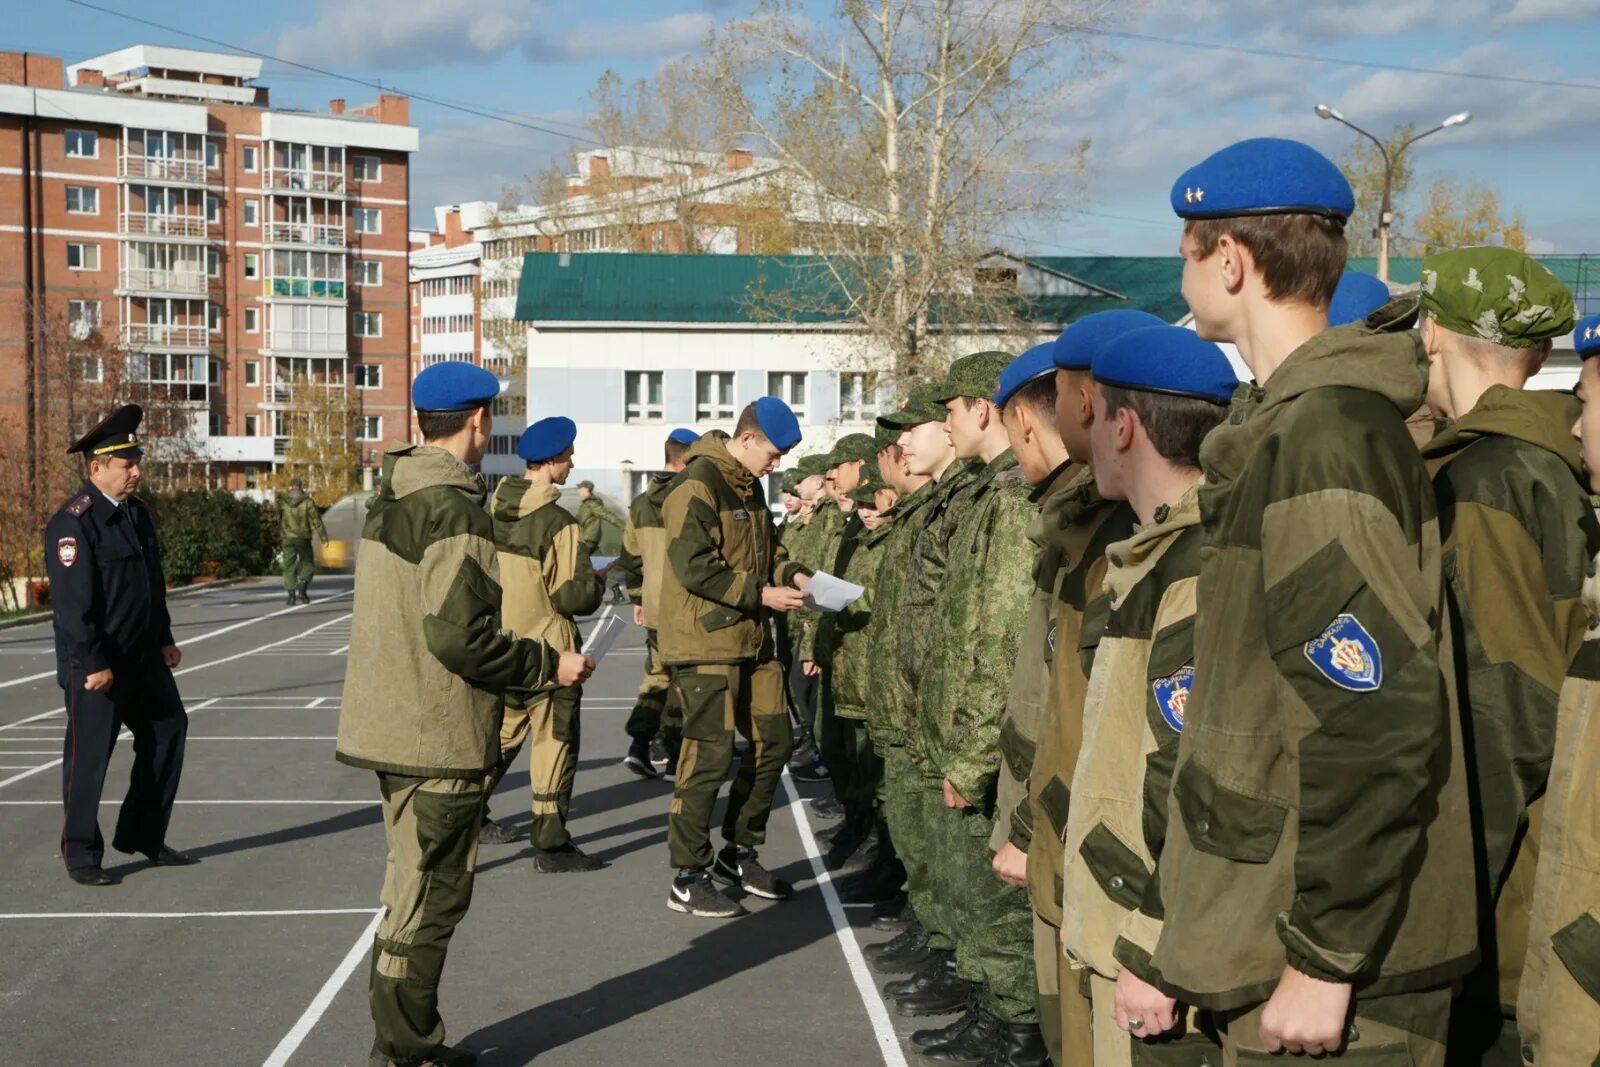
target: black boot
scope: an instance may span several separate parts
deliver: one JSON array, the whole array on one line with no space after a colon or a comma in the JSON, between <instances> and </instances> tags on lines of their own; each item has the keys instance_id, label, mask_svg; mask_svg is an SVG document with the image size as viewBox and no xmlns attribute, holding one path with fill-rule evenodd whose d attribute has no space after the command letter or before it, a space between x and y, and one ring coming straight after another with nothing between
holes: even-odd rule
<instances>
[{"instance_id":1,"label":"black boot","mask_svg":"<svg viewBox=\"0 0 1600 1067\"><path fill-rule=\"evenodd\" d=\"M977 1005L973 1023L959 1034L939 1045L925 1048L922 1055L930 1062L979 1065L989 1063L1002 1048L1001 1033L1005 1025L996 1016Z\"/></svg>"},{"instance_id":2,"label":"black boot","mask_svg":"<svg viewBox=\"0 0 1600 1067\"><path fill-rule=\"evenodd\" d=\"M1050 1060L1040 1027L1034 1023L1007 1023L999 1022L990 1056L986 1063L992 1067L1048 1067Z\"/></svg>"},{"instance_id":3,"label":"black boot","mask_svg":"<svg viewBox=\"0 0 1600 1067\"><path fill-rule=\"evenodd\" d=\"M958 1012L966 1007L975 994L976 984L957 975L954 954L950 953L939 973L921 989L896 998L896 1009L899 1014L906 1016L943 1015Z\"/></svg>"},{"instance_id":4,"label":"black boot","mask_svg":"<svg viewBox=\"0 0 1600 1067\"><path fill-rule=\"evenodd\" d=\"M944 973L947 968L953 971L954 963L953 952L946 950L936 950L931 952L928 961L909 977L885 983L883 990L886 995L893 997L904 996L919 992L936 982Z\"/></svg>"},{"instance_id":5,"label":"black boot","mask_svg":"<svg viewBox=\"0 0 1600 1067\"><path fill-rule=\"evenodd\" d=\"M905 876L904 868L896 861L892 860L850 875L835 884L842 904L876 904L899 897Z\"/></svg>"},{"instance_id":6,"label":"black boot","mask_svg":"<svg viewBox=\"0 0 1600 1067\"><path fill-rule=\"evenodd\" d=\"M833 839L823 857L824 866L831 871L840 869L870 838L872 830L871 821L860 813L852 811L845 814L845 826Z\"/></svg>"},{"instance_id":7,"label":"black boot","mask_svg":"<svg viewBox=\"0 0 1600 1067\"><path fill-rule=\"evenodd\" d=\"M918 1049L928 1049L947 1044L961 1036L978 1021L980 1010L975 1002L967 1010L952 1023L942 1027L921 1029L913 1032L910 1037L911 1044Z\"/></svg>"},{"instance_id":8,"label":"black boot","mask_svg":"<svg viewBox=\"0 0 1600 1067\"><path fill-rule=\"evenodd\" d=\"M311 602L309 595L309 581L299 583L297 590L300 603L308 606Z\"/></svg>"},{"instance_id":9,"label":"black boot","mask_svg":"<svg viewBox=\"0 0 1600 1067\"><path fill-rule=\"evenodd\" d=\"M915 914L906 892L901 892L891 899L880 902L873 907L871 925L873 929L888 931L898 929L909 923L915 922Z\"/></svg>"},{"instance_id":10,"label":"black boot","mask_svg":"<svg viewBox=\"0 0 1600 1067\"><path fill-rule=\"evenodd\" d=\"M912 924L887 941L867 945L862 949L863 955L868 961L887 955L893 955L906 950L919 941L926 944L926 933L919 924Z\"/></svg>"},{"instance_id":11,"label":"black boot","mask_svg":"<svg viewBox=\"0 0 1600 1067\"><path fill-rule=\"evenodd\" d=\"M297 594L297 588L293 586L287 587L287 604L292 607L298 603Z\"/></svg>"},{"instance_id":12,"label":"black boot","mask_svg":"<svg viewBox=\"0 0 1600 1067\"><path fill-rule=\"evenodd\" d=\"M914 935L894 949L877 953L866 960L873 970L883 974L916 974L931 961L936 951L929 947L927 933L919 929Z\"/></svg>"}]
</instances>

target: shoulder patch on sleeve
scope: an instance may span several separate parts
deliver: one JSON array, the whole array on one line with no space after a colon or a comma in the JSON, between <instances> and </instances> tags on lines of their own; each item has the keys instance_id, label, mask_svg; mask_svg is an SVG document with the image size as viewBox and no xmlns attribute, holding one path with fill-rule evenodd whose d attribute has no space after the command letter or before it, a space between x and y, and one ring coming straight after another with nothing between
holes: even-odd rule
<instances>
[{"instance_id":1,"label":"shoulder patch on sleeve","mask_svg":"<svg viewBox=\"0 0 1600 1067\"><path fill-rule=\"evenodd\" d=\"M92 507L92 497L88 494L81 494L69 502L64 510L79 518Z\"/></svg>"},{"instance_id":2,"label":"shoulder patch on sleeve","mask_svg":"<svg viewBox=\"0 0 1600 1067\"><path fill-rule=\"evenodd\" d=\"M1151 685L1158 709L1166 722L1173 730L1182 733L1186 716L1186 707L1195 673L1192 665L1186 665L1167 677L1156 679Z\"/></svg>"},{"instance_id":3,"label":"shoulder patch on sleeve","mask_svg":"<svg viewBox=\"0 0 1600 1067\"><path fill-rule=\"evenodd\" d=\"M1335 685L1354 692L1369 692L1378 690L1382 683L1382 665L1381 650L1373 637L1353 614L1344 613L1337 616L1321 634L1304 645L1304 652L1308 660Z\"/></svg>"},{"instance_id":4,"label":"shoulder patch on sleeve","mask_svg":"<svg viewBox=\"0 0 1600 1067\"><path fill-rule=\"evenodd\" d=\"M68 536L58 539L56 552L60 563L67 568L73 566L78 556L77 537Z\"/></svg>"}]
</instances>

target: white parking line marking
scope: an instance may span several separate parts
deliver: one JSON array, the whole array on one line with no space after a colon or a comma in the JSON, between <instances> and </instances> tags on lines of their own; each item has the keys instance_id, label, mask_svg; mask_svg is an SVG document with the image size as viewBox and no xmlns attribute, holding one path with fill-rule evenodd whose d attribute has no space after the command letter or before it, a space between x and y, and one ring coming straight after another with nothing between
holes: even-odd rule
<instances>
[{"instance_id":1,"label":"white parking line marking","mask_svg":"<svg viewBox=\"0 0 1600 1067\"><path fill-rule=\"evenodd\" d=\"M237 805L244 806L267 805L297 805L360 807L364 806L381 807L381 801L369 800L289 799L178 799L173 802L178 805ZM61 800L0 800L0 806L60 806ZM123 801L119 799L102 799L101 806L118 805Z\"/></svg>"},{"instance_id":2,"label":"white parking line marking","mask_svg":"<svg viewBox=\"0 0 1600 1067\"><path fill-rule=\"evenodd\" d=\"M370 922L338 966L291 1028L263 1063L263 1067L283 1067L326 1012L339 990L372 950L372 941L383 915L383 910L375 911Z\"/></svg>"},{"instance_id":3,"label":"white parking line marking","mask_svg":"<svg viewBox=\"0 0 1600 1067\"><path fill-rule=\"evenodd\" d=\"M335 915L371 915L375 910L370 907L355 908L222 911L172 912L54 912L28 913L0 913L0 920L57 919L97 919L101 918L134 919L240 918L251 917L289 917Z\"/></svg>"}]
</instances>

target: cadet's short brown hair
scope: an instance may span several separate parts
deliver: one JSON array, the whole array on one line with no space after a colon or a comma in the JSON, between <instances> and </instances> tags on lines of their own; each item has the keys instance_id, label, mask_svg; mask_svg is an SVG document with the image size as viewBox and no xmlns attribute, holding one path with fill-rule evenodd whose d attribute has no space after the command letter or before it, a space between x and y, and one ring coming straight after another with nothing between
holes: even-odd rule
<instances>
[{"instance_id":1,"label":"cadet's short brown hair","mask_svg":"<svg viewBox=\"0 0 1600 1067\"><path fill-rule=\"evenodd\" d=\"M666 464L670 465L681 460L691 446L680 441L668 438L664 446L664 460Z\"/></svg>"},{"instance_id":2,"label":"cadet's short brown hair","mask_svg":"<svg viewBox=\"0 0 1600 1067\"><path fill-rule=\"evenodd\" d=\"M464 428L472 415L481 407L462 411L417 411L417 424L424 441L433 441L452 437Z\"/></svg>"},{"instance_id":3,"label":"cadet's short brown hair","mask_svg":"<svg viewBox=\"0 0 1600 1067\"><path fill-rule=\"evenodd\" d=\"M1056 374L1048 373L1027 382L1017 389L1005 404L1007 408L1018 405L1030 407L1038 414L1045 418L1050 425L1054 426L1054 410L1057 397Z\"/></svg>"},{"instance_id":4,"label":"cadet's short brown hair","mask_svg":"<svg viewBox=\"0 0 1600 1067\"><path fill-rule=\"evenodd\" d=\"M1268 295L1275 301L1301 301L1323 309L1329 305L1346 266L1349 248L1342 220L1304 214L1289 214L1190 220L1185 223L1185 234L1191 238L1201 259L1213 253L1222 235L1228 235L1249 251L1261 273Z\"/></svg>"},{"instance_id":5,"label":"cadet's short brown hair","mask_svg":"<svg viewBox=\"0 0 1600 1067\"><path fill-rule=\"evenodd\" d=\"M736 439L748 431L765 440L767 436L761 425L756 409L756 404L753 402L748 404L741 412L734 429L732 437Z\"/></svg>"},{"instance_id":6,"label":"cadet's short brown hair","mask_svg":"<svg viewBox=\"0 0 1600 1067\"><path fill-rule=\"evenodd\" d=\"M1105 415L1108 420L1125 408L1132 410L1139 419L1158 454L1174 465L1190 469L1200 469L1199 453L1203 439L1227 414L1227 407L1200 398L1150 392L1097 383L1105 401Z\"/></svg>"}]
</instances>

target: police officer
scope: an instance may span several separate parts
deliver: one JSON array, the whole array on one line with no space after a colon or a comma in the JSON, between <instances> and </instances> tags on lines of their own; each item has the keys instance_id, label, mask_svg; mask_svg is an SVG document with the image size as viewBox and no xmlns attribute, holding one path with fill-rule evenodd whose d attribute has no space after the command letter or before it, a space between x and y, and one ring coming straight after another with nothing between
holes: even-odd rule
<instances>
[{"instance_id":1,"label":"police officer","mask_svg":"<svg viewBox=\"0 0 1600 1067\"><path fill-rule=\"evenodd\" d=\"M156 529L146 506L134 495L140 484L143 450L137 432L143 409L126 404L88 432L67 451L85 455L88 477L78 493L57 512L44 531L45 558L51 586L58 682L65 691L68 719L63 762L64 820L60 848L70 879L81 885L102 886L116 881L102 867L104 844L98 825L98 810L108 763L121 728L134 736L134 768L111 844L120 852L144 854L157 866L179 866L198 862L165 843L182 767L188 719L172 673L182 658L171 631Z\"/></svg>"},{"instance_id":2,"label":"police officer","mask_svg":"<svg viewBox=\"0 0 1600 1067\"><path fill-rule=\"evenodd\" d=\"M327 540L326 528L314 501L305 491L303 480L297 477L290 481L290 491L278 500L280 535L282 539L283 577L288 596L288 604L310 604L309 585L316 572L311 540L314 533Z\"/></svg>"}]
</instances>

